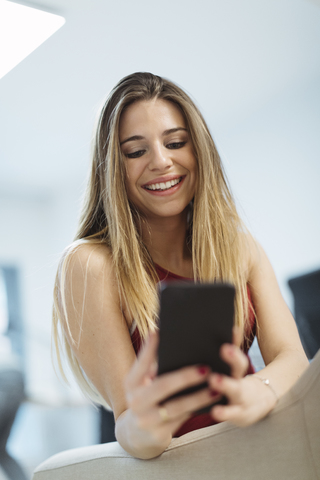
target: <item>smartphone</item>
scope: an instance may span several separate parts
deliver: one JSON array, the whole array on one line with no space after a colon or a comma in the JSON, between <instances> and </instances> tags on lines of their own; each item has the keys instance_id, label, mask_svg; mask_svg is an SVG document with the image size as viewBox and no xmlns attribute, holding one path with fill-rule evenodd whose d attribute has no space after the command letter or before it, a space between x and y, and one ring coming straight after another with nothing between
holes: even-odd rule
<instances>
[{"instance_id":1,"label":"smartphone","mask_svg":"<svg viewBox=\"0 0 320 480\"><path fill-rule=\"evenodd\" d=\"M208 283L202 284L190 282L175 282L162 285L160 295L159 337L158 358L158 375L176 370L185 366L206 365L210 367L213 372L230 375L230 366L219 357L220 346L225 343L232 343L232 331L234 320L234 311L235 289L233 285L222 283ZM206 381L202 384L185 389L170 397L170 399L181 395L189 394L208 386ZM224 397L196 413L204 413L209 411L213 404L227 404L227 399Z\"/></svg>"}]
</instances>

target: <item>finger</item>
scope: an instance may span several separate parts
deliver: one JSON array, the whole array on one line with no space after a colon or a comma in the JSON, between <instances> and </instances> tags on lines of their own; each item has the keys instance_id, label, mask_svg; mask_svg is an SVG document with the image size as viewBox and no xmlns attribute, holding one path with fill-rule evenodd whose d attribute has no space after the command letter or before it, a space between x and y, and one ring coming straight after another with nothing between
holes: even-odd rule
<instances>
[{"instance_id":1,"label":"finger","mask_svg":"<svg viewBox=\"0 0 320 480\"><path fill-rule=\"evenodd\" d=\"M153 408L146 411L139 415L139 428L145 429L157 427L163 423L169 423L176 422L177 424L181 424L190 416L192 412L196 411L204 407L212 404L213 400L209 389L207 388L198 392L171 400L170 400L163 404L157 405ZM165 419L163 414L161 414L161 409L164 409L165 413Z\"/></svg>"},{"instance_id":2,"label":"finger","mask_svg":"<svg viewBox=\"0 0 320 480\"><path fill-rule=\"evenodd\" d=\"M220 355L223 360L230 365L231 369L231 376L235 378L242 378L246 374L248 369L249 363L248 357L241 351L239 347L229 344L223 344L220 350Z\"/></svg>"},{"instance_id":3,"label":"finger","mask_svg":"<svg viewBox=\"0 0 320 480\"><path fill-rule=\"evenodd\" d=\"M169 418L178 419L183 415L187 414L190 415L191 413L213 404L216 399L216 395L214 399L211 392L209 388L205 388L196 393L185 395L169 401L165 403Z\"/></svg>"},{"instance_id":4,"label":"finger","mask_svg":"<svg viewBox=\"0 0 320 480\"><path fill-rule=\"evenodd\" d=\"M150 385L138 388L136 388L131 398L130 406L137 412L142 412L153 406L164 402L167 398L184 389L192 386L206 382L209 372L209 367L200 366L198 367L186 367L179 370L158 376L154 380Z\"/></svg>"},{"instance_id":5,"label":"finger","mask_svg":"<svg viewBox=\"0 0 320 480\"><path fill-rule=\"evenodd\" d=\"M232 378L228 376L217 374L212 374L209 378L209 386L214 390L228 397L230 403L234 403L238 404L241 403L243 390L242 387L241 380Z\"/></svg>"},{"instance_id":6,"label":"finger","mask_svg":"<svg viewBox=\"0 0 320 480\"><path fill-rule=\"evenodd\" d=\"M158 363L155 359L154 363L153 361L150 367L149 374L151 379L154 379L156 377L158 370Z\"/></svg>"},{"instance_id":7,"label":"finger","mask_svg":"<svg viewBox=\"0 0 320 480\"><path fill-rule=\"evenodd\" d=\"M157 332L152 332L154 333L150 333L147 339L141 349L136 360L133 365L126 380L126 386L130 389L136 386L143 384L147 376L148 377L154 375L156 362L156 356L158 345L159 338Z\"/></svg>"},{"instance_id":8,"label":"finger","mask_svg":"<svg viewBox=\"0 0 320 480\"><path fill-rule=\"evenodd\" d=\"M241 426L245 424L243 409L240 405L235 405L225 406L217 405L211 409L210 413L214 420L221 422L225 421L229 421L239 426Z\"/></svg>"},{"instance_id":9,"label":"finger","mask_svg":"<svg viewBox=\"0 0 320 480\"><path fill-rule=\"evenodd\" d=\"M151 432L157 431L162 428L164 428L168 434L168 430L172 434L190 417L190 413L186 413L181 415L177 418L171 418L168 413L168 417L165 421L160 412L160 406L149 410L141 414L136 417L136 424L139 429L144 430L148 430Z\"/></svg>"},{"instance_id":10,"label":"finger","mask_svg":"<svg viewBox=\"0 0 320 480\"><path fill-rule=\"evenodd\" d=\"M155 403L161 403L167 398L187 388L205 383L210 372L209 367L201 365L197 366L185 367L175 371L160 375L154 381L154 386L151 397Z\"/></svg>"}]
</instances>

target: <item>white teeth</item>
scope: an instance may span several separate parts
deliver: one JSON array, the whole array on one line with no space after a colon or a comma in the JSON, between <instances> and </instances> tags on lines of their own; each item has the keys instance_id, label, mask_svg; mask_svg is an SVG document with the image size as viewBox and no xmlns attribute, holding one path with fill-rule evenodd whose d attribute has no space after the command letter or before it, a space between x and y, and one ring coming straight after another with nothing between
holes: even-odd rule
<instances>
[{"instance_id":1,"label":"white teeth","mask_svg":"<svg viewBox=\"0 0 320 480\"><path fill-rule=\"evenodd\" d=\"M174 186L179 183L182 179L182 177L175 179L170 181L164 182L153 184L151 184L145 187L146 189L153 190L160 190L162 191L170 188Z\"/></svg>"}]
</instances>

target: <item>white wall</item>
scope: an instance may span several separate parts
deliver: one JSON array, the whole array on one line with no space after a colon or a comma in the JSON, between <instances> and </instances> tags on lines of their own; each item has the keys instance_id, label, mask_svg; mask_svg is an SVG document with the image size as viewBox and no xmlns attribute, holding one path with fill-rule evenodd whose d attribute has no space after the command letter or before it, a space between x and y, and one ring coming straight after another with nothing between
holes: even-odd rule
<instances>
[{"instance_id":1,"label":"white wall","mask_svg":"<svg viewBox=\"0 0 320 480\"><path fill-rule=\"evenodd\" d=\"M54 401L54 396L59 394L65 396L69 391L58 380L53 370L51 360L51 318L53 285L58 261L65 246L71 242L76 227L78 198L75 200L69 192L65 192L62 206L60 194L56 199L50 195L24 194L16 195L2 194L0 198L1 237L0 242L0 263L17 266L20 270L20 282L22 298L22 312L25 329L26 355L27 393L34 397Z\"/></svg>"},{"instance_id":2,"label":"white wall","mask_svg":"<svg viewBox=\"0 0 320 480\"><path fill-rule=\"evenodd\" d=\"M284 296L291 308L292 301L287 284L288 278L320 267L320 211L320 77L317 81L282 92L230 131L224 132L217 138L235 196L244 213L243 216L252 232L264 247L275 269Z\"/></svg>"}]
</instances>

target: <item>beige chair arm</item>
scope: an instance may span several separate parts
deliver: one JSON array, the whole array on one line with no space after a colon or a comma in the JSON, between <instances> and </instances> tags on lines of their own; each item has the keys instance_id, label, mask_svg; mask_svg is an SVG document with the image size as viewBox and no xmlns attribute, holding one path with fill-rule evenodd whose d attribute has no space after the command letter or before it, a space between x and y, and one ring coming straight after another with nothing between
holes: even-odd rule
<instances>
[{"instance_id":1,"label":"beige chair arm","mask_svg":"<svg viewBox=\"0 0 320 480\"><path fill-rule=\"evenodd\" d=\"M117 442L65 451L50 458L37 467L32 480L151 480L186 480L190 479L213 480L287 480L320 480L320 350L310 366L288 393L281 398L277 406L266 418L254 425L243 429L224 423L191 432L173 440L168 448L161 456L151 460L140 460L132 457L123 450Z\"/></svg>"}]
</instances>

